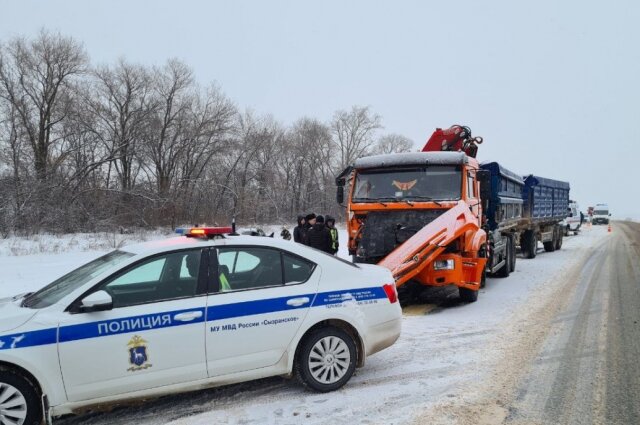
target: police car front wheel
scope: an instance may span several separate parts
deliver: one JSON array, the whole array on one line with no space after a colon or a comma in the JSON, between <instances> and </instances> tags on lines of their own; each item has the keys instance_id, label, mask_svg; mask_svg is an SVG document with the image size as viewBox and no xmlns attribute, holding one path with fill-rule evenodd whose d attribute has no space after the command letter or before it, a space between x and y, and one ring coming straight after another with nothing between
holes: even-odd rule
<instances>
[{"instance_id":1,"label":"police car front wheel","mask_svg":"<svg viewBox=\"0 0 640 425\"><path fill-rule=\"evenodd\" d=\"M42 419L41 406L38 394L32 383L11 369L0 367L0 425L33 425L42 423Z\"/></svg>"},{"instance_id":2,"label":"police car front wheel","mask_svg":"<svg viewBox=\"0 0 640 425\"><path fill-rule=\"evenodd\" d=\"M296 365L296 370L298 378L305 386L319 392L326 392L335 390L343 386L354 373L357 355L355 342L349 334L338 328L329 327L320 329L312 333L303 341Z\"/></svg>"}]
</instances>

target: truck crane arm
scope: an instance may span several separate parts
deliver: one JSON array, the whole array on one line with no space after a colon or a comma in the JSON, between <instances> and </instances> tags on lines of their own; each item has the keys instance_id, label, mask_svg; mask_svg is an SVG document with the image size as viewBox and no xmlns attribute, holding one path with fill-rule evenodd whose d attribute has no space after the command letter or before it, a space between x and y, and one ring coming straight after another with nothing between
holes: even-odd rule
<instances>
[{"instance_id":1,"label":"truck crane arm","mask_svg":"<svg viewBox=\"0 0 640 425\"><path fill-rule=\"evenodd\" d=\"M454 125L449 128L444 130L440 128L436 129L422 149L423 152L434 151L462 151L469 156L475 158L478 150L478 145L483 141L482 137L473 137L469 127L460 125Z\"/></svg>"}]
</instances>

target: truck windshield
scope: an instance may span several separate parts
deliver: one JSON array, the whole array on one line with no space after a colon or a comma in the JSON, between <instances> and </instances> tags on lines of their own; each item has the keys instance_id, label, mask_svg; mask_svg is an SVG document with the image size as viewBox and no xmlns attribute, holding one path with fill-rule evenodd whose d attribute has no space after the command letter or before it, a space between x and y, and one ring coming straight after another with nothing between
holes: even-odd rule
<instances>
[{"instance_id":1,"label":"truck windshield","mask_svg":"<svg viewBox=\"0 0 640 425\"><path fill-rule=\"evenodd\" d=\"M356 177L353 198L353 202L364 202L382 200L390 201L397 200L412 200L416 201L439 200L459 200L461 195L462 179L461 167L457 166L444 166L430 166L388 170L368 170L359 172Z\"/></svg>"},{"instance_id":2,"label":"truck windshield","mask_svg":"<svg viewBox=\"0 0 640 425\"><path fill-rule=\"evenodd\" d=\"M135 255L134 254L118 250L116 250L92 261L74 270L51 283L40 290L26 297L23 301L22 306L37 309L47 307L57 302L107 269Z\"/></svg>"},{"instance_id":3,"label":"truck windshield","mask_svg":"<svg viewBox=\"0 0 640 425\"><path fill-rule=\"evenodd\" d=\"M608 215L608 211L606 210L595 210L594 213L594 215Z\"/></svg>"}]
</instances>

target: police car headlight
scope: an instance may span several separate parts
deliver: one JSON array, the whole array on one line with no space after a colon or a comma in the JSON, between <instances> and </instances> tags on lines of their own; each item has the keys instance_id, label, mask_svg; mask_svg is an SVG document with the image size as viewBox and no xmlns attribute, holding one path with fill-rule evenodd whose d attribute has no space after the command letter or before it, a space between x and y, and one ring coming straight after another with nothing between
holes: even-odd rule
<instances>
[{"instance_id":1,"label":"police car headlight","mask_svg":"<svg viewBox=\"0 0 640 425\"><path fill-rule=\"evenodd\" d=\"M453 259L449 259L445 260L436 260L434 263L434 270L453 270L455 267L455 263Z\"/></svg>"}]
</instances>

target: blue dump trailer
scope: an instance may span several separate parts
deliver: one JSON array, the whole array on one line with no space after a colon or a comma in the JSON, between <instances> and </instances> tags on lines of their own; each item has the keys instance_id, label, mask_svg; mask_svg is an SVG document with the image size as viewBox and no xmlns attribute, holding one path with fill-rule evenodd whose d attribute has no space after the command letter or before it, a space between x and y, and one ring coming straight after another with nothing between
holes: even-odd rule
<instances>
[{"instance_id":1,"label":"blue dump trailer","mask_svg":"<svg viewBox=\"0 0 640 425\"><path fill-rule=\"evenodd\" d=\"M524 203L522 230L520 240L520 245L525 258L535 258L537 251L537 243L542 241L545 251L551 252L561 248L565 228L562 222L568 215L569 207L569 195L570 187L569 183L532 175L524 178L524 185L522 196Z\"/></svg>"},{"instance_id":2,"label":"blue dump trailer","mask_svg":"<svg viewBox=\"0 0 640 425\"><path fill-rule=\"evenodd\" d=\"M553 251L561 248L564 229L561 223L567 215L569 200L569 183L531 175L524 178L496 162L482 163L480 170L484 170L485 176L481 181L481 198L483 203L484 219L483 227L487 234L487 272L500 277L506 277L515 270L516 256L516 247L519 246L525 258L535 258L537 251L538 240L542 242L546 251Z\"/></svg>"}]
</instances>

